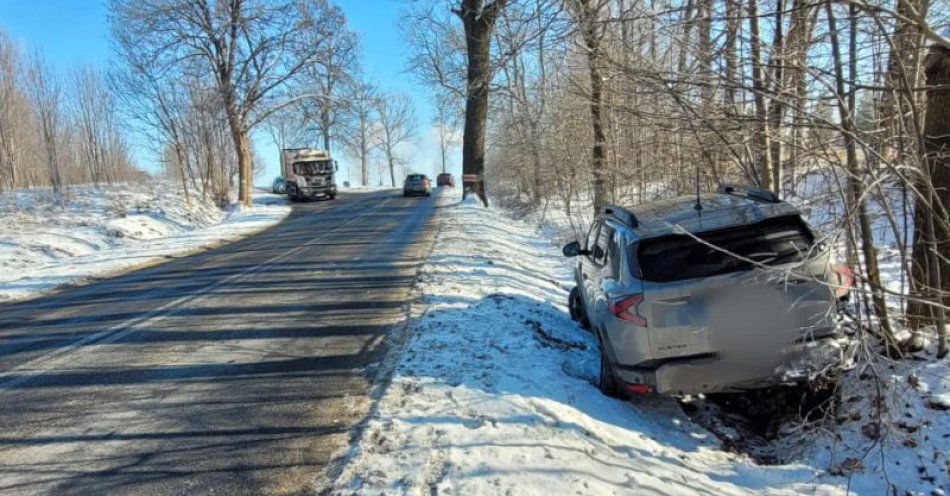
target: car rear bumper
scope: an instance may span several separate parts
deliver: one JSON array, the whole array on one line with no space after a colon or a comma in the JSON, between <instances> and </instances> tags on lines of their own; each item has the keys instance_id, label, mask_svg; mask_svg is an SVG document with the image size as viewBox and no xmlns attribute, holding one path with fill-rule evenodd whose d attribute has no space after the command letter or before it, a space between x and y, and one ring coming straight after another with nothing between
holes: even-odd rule
<instances>
[{"instance_id":1,"label":"car rear bumper","mask_svg":"<svg viewBox=\"0 0 950 496\"><path fill-rule=\"evenodd\" d=\"M781 353L781 359L772 363L761 363L751 366L747 357L736 357L731 359L714 353L671 359L652 369L633 367L618 366L615 371L618 378L627 384L645 384L658 393L676 395L723 392L738 392L787 384L801 383L823 372L845 369L850 366L856 344L853 339L839 334L823 338L787 346Z\"/></svg>"},{"instance_id":2,"label":"car rear bumper","mask_svg":"<svg viewBox=\"0 0 950 496\"><path fill-rule=\"evenodd\" d=\"M404 194L419 194L423 195L428 194L430 190L426 188L408 188L404 189Z\"/></svg>"}]
</instances>

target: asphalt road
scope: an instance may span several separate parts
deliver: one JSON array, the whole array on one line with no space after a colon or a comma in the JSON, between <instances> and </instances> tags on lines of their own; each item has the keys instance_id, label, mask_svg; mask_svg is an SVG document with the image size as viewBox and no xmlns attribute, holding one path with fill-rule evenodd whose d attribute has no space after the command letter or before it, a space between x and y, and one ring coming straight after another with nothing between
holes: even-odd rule
<instances>
[{"instance_id":1,"label":"asphalt road","mask_svg":"<svg viewBox=\"0 0 950 496\"><path fill-rule=\"evenodd\" d=\"M40 299L0 307L0 494L120 495L223 494L301 494L313 492L316 477L335 453L347 445L351 428L368 411L370 385L394 324L404 320L416 271L431 244L434 198L406 198L392 192L341 195L336 201L299 204L284 222L262 233L225 246Z\"/></svg>"}]
</instances>

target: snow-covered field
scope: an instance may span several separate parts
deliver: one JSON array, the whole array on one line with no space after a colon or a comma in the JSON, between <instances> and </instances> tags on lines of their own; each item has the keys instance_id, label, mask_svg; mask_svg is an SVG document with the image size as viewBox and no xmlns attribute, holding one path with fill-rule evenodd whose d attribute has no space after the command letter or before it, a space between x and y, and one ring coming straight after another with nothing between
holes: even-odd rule
<instances>
[{"instance_id":1,"label":"snow-covered field","mask_svg":"<svg viewBox=\"0 0 950 496\"><path fill-rule=\"evenodd\" d=\"M146 264L201 247L248 235L278 222L291 211L283 196L255 192L253 207L247 208L233 207L226 212L194 195L188 205L178 190L163 182L121 185L113 187L71 186L65 209L55 202L49 190L39 189L0 193L0 301L20 300L36 296L67 284L76 284Z\"/></svg>"},{"instance_id":2,"label":"snow-covered field","mask_svg":"<svg viewBox=\"0 0 950 496\"><path fill-rule=\"evenodd\" d=\"M564 303L572 283L568 263L548 239L552 233L506 216L503 212L442 197L441 230L433 252L420 273L421 300L409 326L411 336L390 380L366 424L358 444L343 456L346 465L330 484L333 494L629 494L633 495L672 494L882 494L905 494L940 495L950 490L947 444L950 440L950 413L940 408L950 390L946 363L880 363L873 369L862 367L844 379L840 417L784 437L772 447L784 464L759 466L748 456L727 452L718 438L689 419L674 399L648 397L625 402L602 396L594 385L597 369L596 342L569 319ZM875 374L885 378L887 408L876 439L868 424L877 424Z\"/></svg>"}]
</instances>

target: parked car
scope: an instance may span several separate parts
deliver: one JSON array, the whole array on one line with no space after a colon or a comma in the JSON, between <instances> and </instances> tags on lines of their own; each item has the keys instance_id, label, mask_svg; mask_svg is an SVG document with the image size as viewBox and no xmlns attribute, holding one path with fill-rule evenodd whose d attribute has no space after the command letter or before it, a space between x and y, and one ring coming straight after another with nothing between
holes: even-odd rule
<instances>
[{"instance_id":1,"label":"parked car","mask_svg":"<svg viewBox=\"0 0 950 496\"><path fill-rule=\"evenodd\" d=\"M454 178L451 174L447 173L442 173L437 176L437 187L450 187L454 188L455 184L454 183Z\"/></svg>"},{"instance_id":2,"label":"parked car","mask_svg":"<svg viewBox=\"0 0 950 496\"><path fill-rule=\"evenodd\" d=\"M840 324L836 310L851 286L850 270L832 263L830 251L819 242L796 208L765 191L747 187L726 185L713 194L694 195L642 204L632 210L608 205L596 216L585 241L564 245L564 256L576 257L575 276L577 284L568 297L571 316L596 335L600 348L599 389L613 397L628 393L690 394L739 391L806 382L820 372L843 368L847 364L855 342Z\"/></svg>"},{"instance_id":3,"label":"parked car","mask_svg":"<svg viewBox=\"0 0 950 496\"><path fill-rule=\"evenodd\" d=\"M431 185L430 180L425 174L408 174L404 183L403 194L404 196L417 195L423 195L427 196L431 195Z\"/></svg>"},{"instance_id":4,"label":"parked car","mask_svg":"<svg viewBox=\"0 0 950 496\"><path fill-rule=\"evenodd\" d=\"M281 176L277 176L274 180L272 186L272 192L275 194L284 194L286 191L285 179Z\"/></svg>"}]
</instances>

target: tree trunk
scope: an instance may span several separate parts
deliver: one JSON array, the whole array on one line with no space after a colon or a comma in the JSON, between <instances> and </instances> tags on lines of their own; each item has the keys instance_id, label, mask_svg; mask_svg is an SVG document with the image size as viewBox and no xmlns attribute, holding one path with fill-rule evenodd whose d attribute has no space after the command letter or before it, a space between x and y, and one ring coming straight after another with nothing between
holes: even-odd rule
<instances>
[{"instance_id":1,"label":"tree trunk","mask_svg":"<svg viewBox=\"0 0 950 496\"><path fill-rule=\"evenodd\" d=\"M323 146L325 150L329 153L331 148L331 133L330 126L331 128L329 112L325 109L321 109L321 119L322 123L321 127L323 142Z\"/></svg>"},{"instance_id":2,"label":"tree trunk","mask_svg":"<svg viewBox=\"0 0 950 496\"><path fill-rule=\"evenodd\" d=\"M589 27L584 30L585 43L587 43L589 72L591 87L590 106L591 124L593 137L592 156L591 166L593 175L593 204L595 215L606 203L606 182L604 177L606 170L606 136L604 130L603 107L603 80L599 66L600 60L600 40L595 31L597 28L591 20Z\"/></svg>"},{"instance_id":3,"label":"tree trunk","mask_svg":"<svg viewBox=\"0 0 950 496\"><path fill-rule=\"evenodd\" d=\"M239 185L238 202L246 206L251 205L251 174L250 141L246 130L239 127L236 129L232 129L231 133L235 148L236 155L238 160L238 181ZM221 191L220 194L225 194L225 191ZM223 198L219 198L218 201L223 201Z\"/></svg>"},{"instance_id":4,"label":"tree trunk","mask_svg":"<svg viewBox=\"0 0 950 496\"><path fill-rule=\"evenodd\" d=\"M837 103L845 147L848 172L847 187L847 210L849 216L856 216L858 223L861 251L864 259L865 277L870 288L873 307L878 320L887 350L893 352L898 350L898 344L891 327L881 280L876 251L872 236L872 231L863 190L862 174L858 164L855 139L856 131L854 122L855 90L846 91L842 58L834 14L831 4L825 3L828 20L837 95ZM850 5L849 56L849 79L855 80L857 57L857 32L856 9L855 5Z\"/></svg>"},{"instance_id":5,"label":"tree trunk","mask_svg":"<svg viewBox=\"0 0 950 496\"><path fill-rule=\"evenodd\" d=\"M508 0L494 0L490 4L482 6L482 0L462 0L460 7L455 12L462 21L466 37L467 71L467 88L464 133L463 138L463 174L476 175L478 179L474 186L476 194L484 205L488 205L484 182L485 149L487 116L489 101L489 84L492 72L490 56L491 34L500 11Z\"/></svg>"},{"instance_id":6,"label":"tree trunk","mask_svg":"<svg viewBox=\"0 0 950 496\"><path fill-rule=\"evenodd\" d=\"M391 180L391 186L395 187L396 183L395 174L394 158L393 151L388 145L386 152L389 169Z\"/></svg>"},{"instance_id":7,"label":"tree trunk","mask_svg":"<svg viewBox=\"0 0 950 496\"><path fill-rule=\"evenodd\" d=\"M761 60L761 43L758 19L758 0L749 0L748 4L750 29L750 44L755 114L759 127L755 134L756 142L754 158L760 162L758 178L760 182L760 186L771 191L776 192L770 142L771 138L769 125L767 104L764 94L766 90Z\"/></svg>"},{"instance_id":8,"label":"tree trunk","mask_svg":"<svg viewBox=\"0 0 950 496\"><path fill-rule=\"evenodd\" d=\"M596 0L575 0L573 14L580 33L587 60L590 86L589 109L593 142L591 150L591 172L593 179L593 200L594 216L607 203L606 165L606 149L607 139L604 118L604 79L601 72L603 29L601 13L604 4L596 4Z\"/></svg>"},{"instance_id":9,"label":"tree trunk","mask_svg":"<svg viewBox=\"0 0 950 496\"><path fill-rule=\"evenodd\" d=\"M362 186L369 186L368 177L368 140L366 128L367 124L365 123L361 123L360 132L360 151L361 173ZM360 120L364 119L362 116Z\"/></svg>"},{"instance_id":10,"label":"tree trunk","mask_svg":"<svg viewBox=\"0 0 950 496\"><path fill-rule=\"evenodd\" d=\"M921 304L912 304L907 311L914 326L933 325L937 328L939 338L938 357L946 356L948 351L946 318L944 307L950 304L950 234L947 228L948 219L947 208L950 204L950 88L950 49L933 45L924 62L926 81L928 85L923 147L924 157L923 169L918 187L925 198L918 198L915 207L915 235L912 260L912 282L915 296L928 300L931 306L929 310Z\"/></svg>"},{"instance_id":11,"label":"tree trunk","mask_svg":"<svg viewBox=\"0 0 950 496\"><path fill-rule=\"evenodd\" d=\"M184 198L186 205L190 205L190 195L186 179L185 169L186 165L186 159L182 144L178 139L175 139L173 145L177 162L177 168L180 178Z\"/></svg>"}]
</instances>

